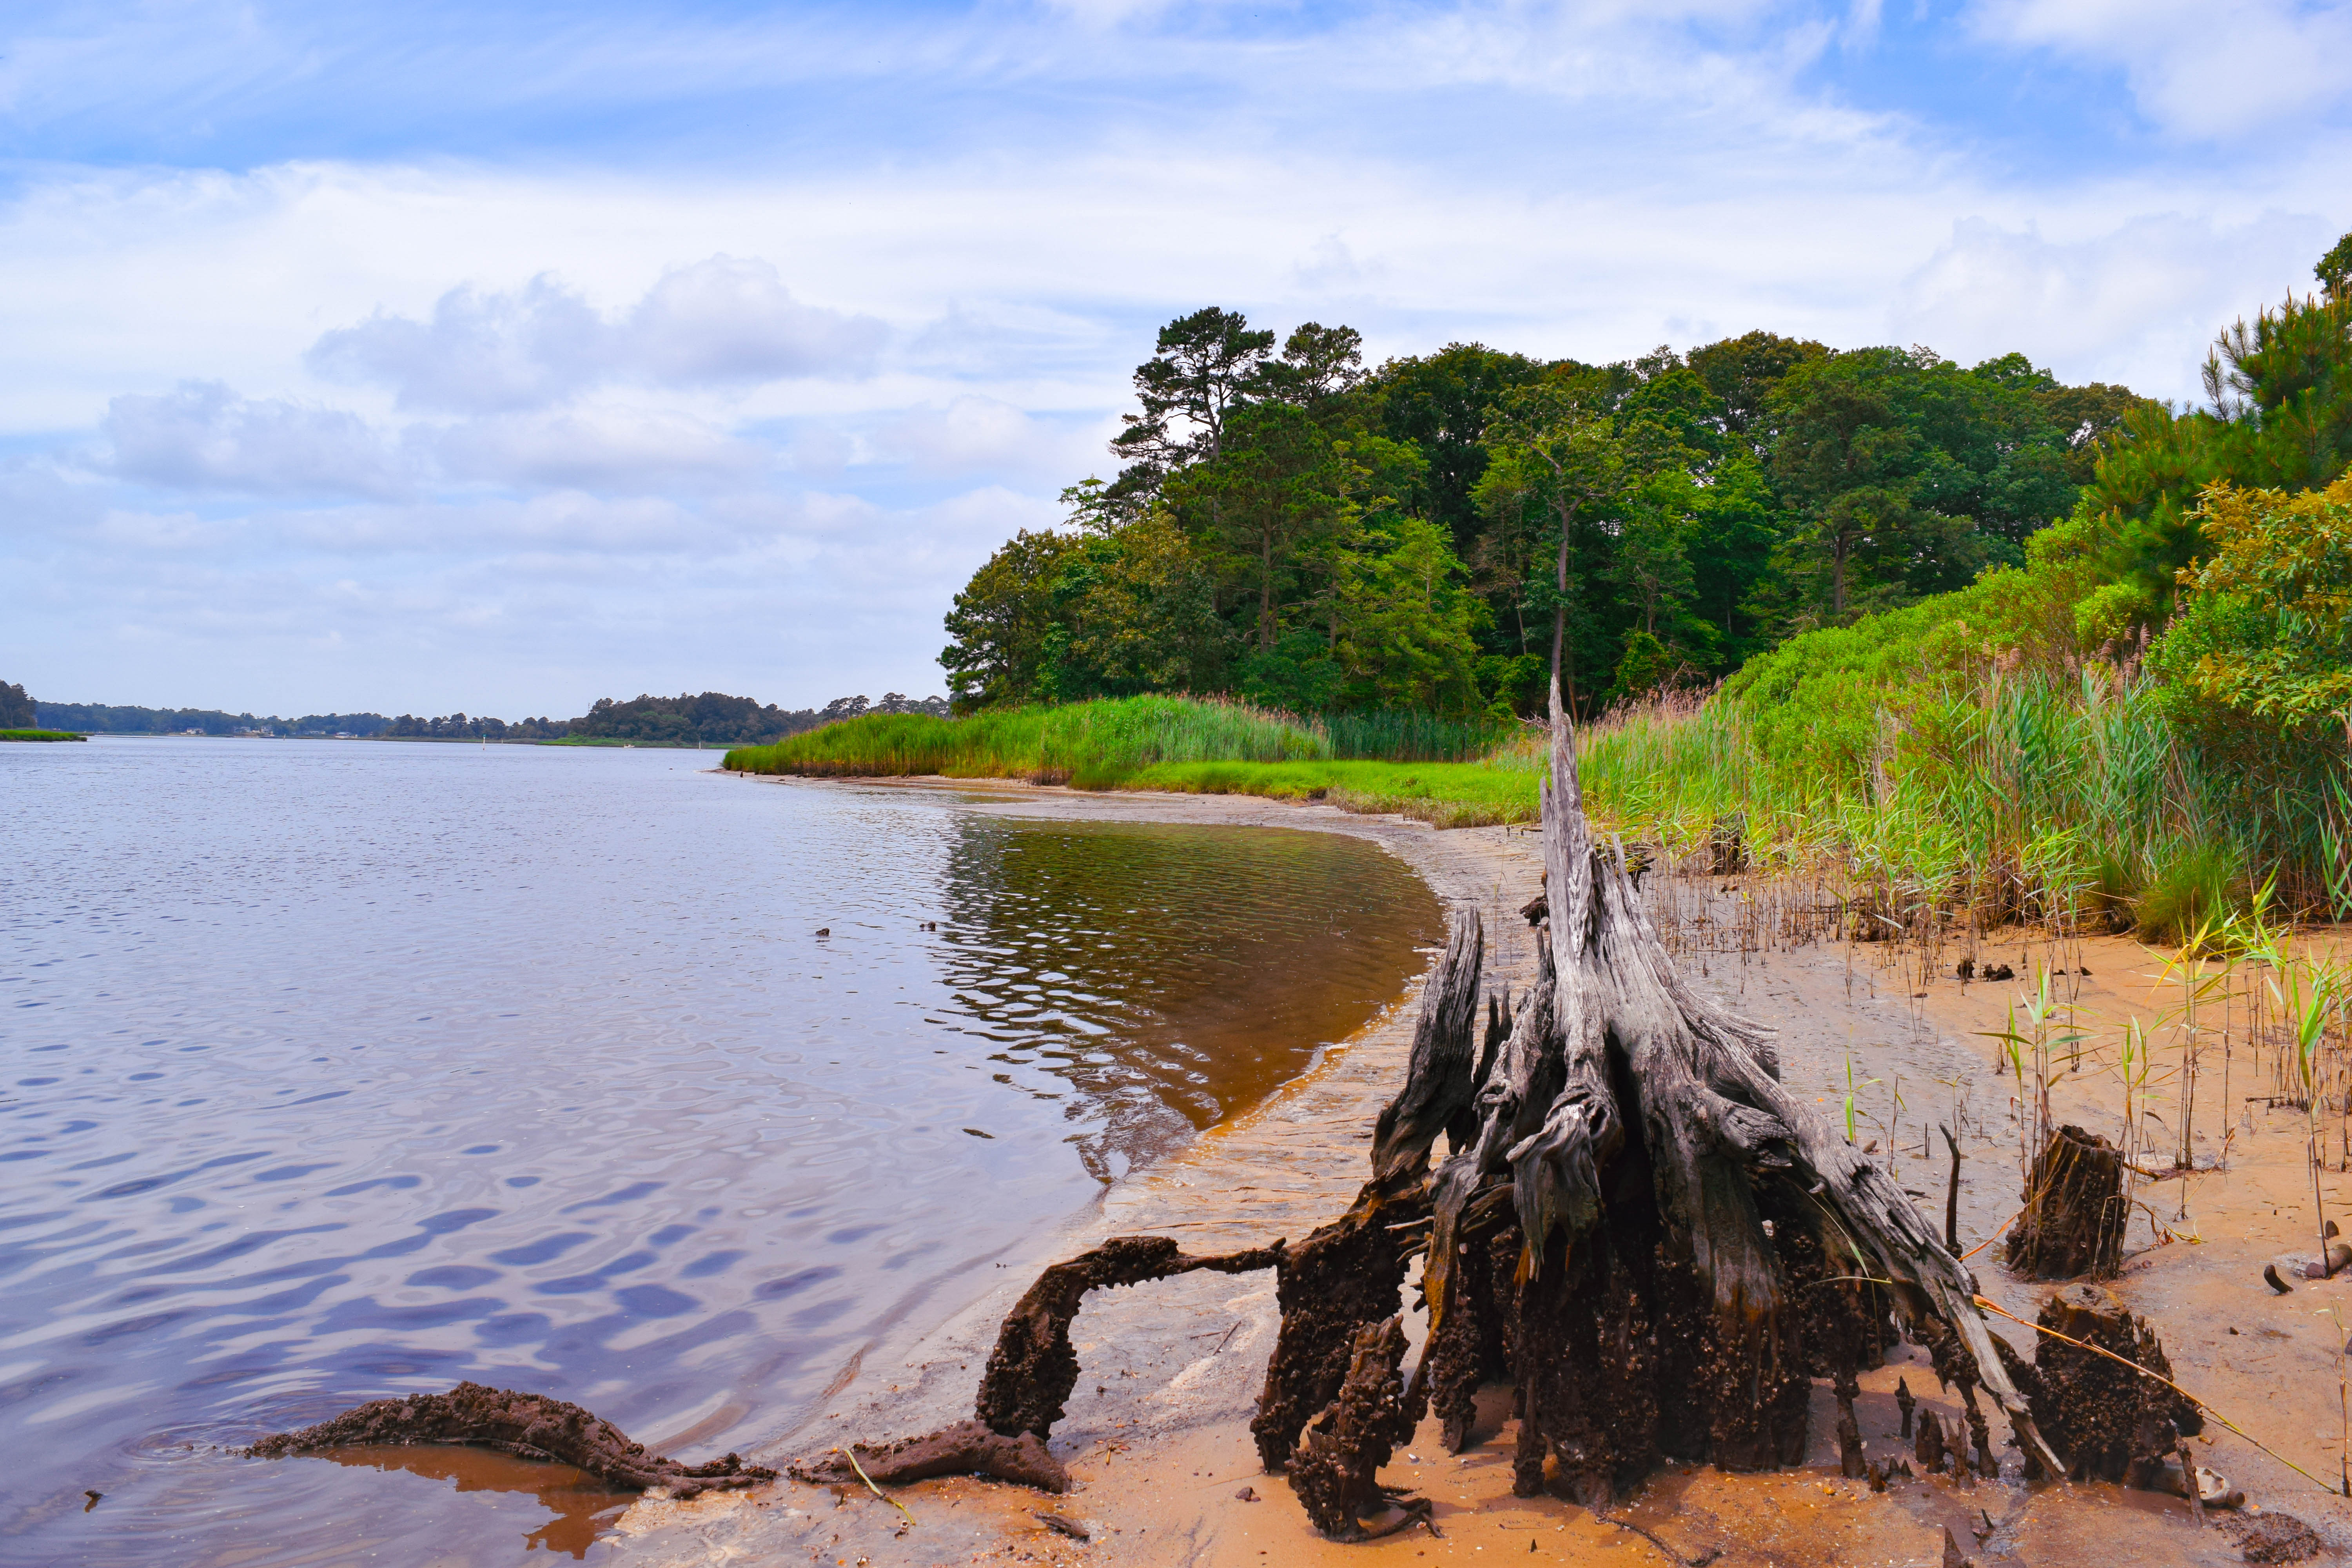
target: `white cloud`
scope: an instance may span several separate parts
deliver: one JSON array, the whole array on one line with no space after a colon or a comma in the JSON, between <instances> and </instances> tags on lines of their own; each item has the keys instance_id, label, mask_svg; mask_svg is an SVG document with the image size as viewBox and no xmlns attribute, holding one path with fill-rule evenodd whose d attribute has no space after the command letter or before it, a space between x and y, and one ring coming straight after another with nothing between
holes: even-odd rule
<instances>
[{"instance_id":1,"label":"white cloud","mask_svg":"<svg viewBox=\"0 0 2352 1568\"><path fill-rule=\"evenodd\" d=\"M448 478L521 488L547 486L633 492L753 479L773 461L769 451L678 411L593 407L558 411L492 414L418 437Z\"/></svg>"},{"instance_id":2,"label":"white cloud","mask_svg":"<svg viewBox=\"0 0 2352 1568\"><path fill-rule=\"evenodd\" d=\"M1979 32L2011 47L2048 50L2125 73L2142 114L2167 130L2188 137L2237 137L2352 103L2352 5L2293 0L1984 0L1975 19Z\"/></svg>"},{"instance_id":3,"label":"white cloud","mask_svg":"<svg viewBox=\"0 0 2352 1568\"><path fill-rule=\"evenodd\" d=\"M1066 475L1073 463L1083 465L1111 431L1089 429L1082 433L1056 430L1010 404L985 396L965 395L941 406L919 406L886 421L872 442L876 457L904 462L921 474L940 475L1017 471L1052 478L1055 469Z\"/></svg>"},{"instance_id":4,"label":"white cloud","mask_svg":"<svg viewBox=\"0 0 2352 1568\"><path fill-rule=\"evenodd\" d=\"M2234 225L2172 213L2131 218L2102 232L2054 241L2032 225L2013 228L1982 219L1962 219L1927 261L1900 282L1889 310L1889 341L1927 343L1964 363L2019 351L2070 381L2109 380L2158 395L2186 399L2204 345L2223 322L2306 284L2276 258L2318 255L2332 237L2317 220L2273 214Z\"/></svg>"},{"instance_id":5,"label":"white cloud","mask_svg":"<svg viewBox=\"0 0 2352 1568\"><path fill-rule=\"evenodd\" d=\"M484 294L469 287L451 290L437 300L429 321L385 314L322 334L306 357L312 371L332 379L391 386L402 409L487 412L544 407L612 380L672 387L745 384L793 377L862 375L869 371L886 331L879 321L802 303L793 298L771 264L718 256L666 272L632 309L610 318L551 276L541 275L514 292Z\"/></svg>"},{"instance_id":6,"label":"white cloud","mask_svg":"<svg viewBox=\"0 0 2352 1568\"><path fill-rule=\"evenodd\" d=\"M407 467L382 431L354 413L278 399L247 400L221 383L190 381L163 395L128 395L113 398L100 429L112 445L112 470L135 481L190 490L277 494L392 496L406 493L412 486Z\"/></svg>"}]
</instances>

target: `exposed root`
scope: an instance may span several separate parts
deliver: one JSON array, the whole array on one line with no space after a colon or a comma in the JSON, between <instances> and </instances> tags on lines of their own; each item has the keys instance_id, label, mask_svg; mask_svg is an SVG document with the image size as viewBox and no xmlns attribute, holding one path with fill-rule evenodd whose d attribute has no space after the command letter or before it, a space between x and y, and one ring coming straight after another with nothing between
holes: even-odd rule
<instances>
[{"instance_id":1,"label":"exposed root","mask_svg":"<svg viewBox=\"0 0 2352 1568\"><path fill-rule=\"evenodd\" d=\"M1412 1428L1400 1368L1407 1345L1399 1317L1363 1328L1352 1339L1350 1363L1338 1396L1307 1431L1304 1447L1287 1468L1290 1484L1318 1531L1335 1540L1356 1542L1392 1533L1428 1517L1432 1503L1379 1485L1376 1475ZM1402 1509L1403 1517L1369 1527L1364 1521L1391 1508Z\"/></svg>"},{"instance_id":2,"label":"exposed root","mask_svg":"<svg viewBox=\"0 0 2352 1568\"><path fill-rule=\"evenodd\" d=\"M898 1486L944 1475L977 1473L1054 1493L1066 1492L1072 1485L1067 1471L1049 1452L1044 1440L1031 1432L1009 1436L992 1431L978 1420L967 1420L930 1434L876 1446L851 1445L856 1465L840 1452L794 1463L789 1468L793 1478L814 1484L857 1482L859 1468L875 1482Z\"/></svg>"},{"instance_id":3,"label":"exposed root","mask_svg":"<svg viewBox=\"0 0 2352 1568\"><path fill-rule=\"evenodd\" d=\"M1087 1293L1096 1289L1130 1285L1202 1269L1232 1274L1275 1267L1285 1260L1285 1243L1220 1255L1187 1256L1171 1238L1147 1236L1117 1237L1045 1270L1004 1320L983 1376L976 1404L976 1416L989 1430L1009 1436L1026 1431L1045 1438L1063 1413L1080 1370L1068 1331Z\"/></svg>"},{"instance_id":4,"label":"exposed root","mask_svg":"<svg viewBox=\"0 0 2352 1568\"><path fill-rule=\"evenodd\" d=\"M1392 1197L1378 1183L1367 1185L1347 1215L1312 1233L1281 1258L1276 1290L1282 1323L1251 1428L1265 1471L1278 1474L1287 1464L1306 1424L1337 1398L1349 1371L1357 1333L1397 1313L1407 1264L1402 1246L1388 1226L1420 1215L1420 1205Z\"/></svg>"},{"instance_id":5,"label":"exposed root","mask_svg":"<svg viewBox=\"0 0 2352 1568\"><path fill-rule=\"evenodd\" d=\"M609 1423L575 1404L467 1382L445 1394L420 1394L366 1403L319 1425L264 1438L246 1451L254 1457L277 1458L353 1446L445 1445L487 1447L525 1458L568 1463L614 1486L639 1489L666 1487L676 1498L688 1499L709 1490L739 1489L775 1479L775 1470L743 1464L735 1454L692 1468L648 1451Z\"/></svg>"}]
</instances>

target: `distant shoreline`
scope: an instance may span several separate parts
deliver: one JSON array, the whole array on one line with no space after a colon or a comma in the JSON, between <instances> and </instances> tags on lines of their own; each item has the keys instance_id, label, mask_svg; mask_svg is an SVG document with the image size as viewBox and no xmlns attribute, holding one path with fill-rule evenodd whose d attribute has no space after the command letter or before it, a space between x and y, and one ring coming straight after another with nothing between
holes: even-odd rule
<instances>
[{"instance_id":1,"label":"distant shoreline","mask_svg":"<svg viewBox=\"0 0 2352 1568\"><path fill-rule=\"evenodd\" d=\"M568 737L551 739L509 739L457 736L424 736L247 733L216 734L173 731L97 731L110 740L138 741L169 741L193 739L243 741L390 742L450 745L668 750L690 750L722 752L729 748L721 743L625 740L604 737ZM89 740L90 735L69 731L0 731L0 740Z\"/></svg>"}]
</instances>

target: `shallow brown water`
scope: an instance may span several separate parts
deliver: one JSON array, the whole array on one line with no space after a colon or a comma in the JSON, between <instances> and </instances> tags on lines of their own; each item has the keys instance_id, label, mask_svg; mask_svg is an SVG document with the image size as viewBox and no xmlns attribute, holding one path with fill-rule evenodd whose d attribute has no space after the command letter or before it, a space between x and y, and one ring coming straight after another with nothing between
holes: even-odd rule
<instances>
[{"instance_id":1,"label":"shallow brown water","mask_svg":"<svg viewBox=\"0 0 2352 1568\"><path fill-rule=\"evenodd\" d=\"M0 1440L13 1468L0 1508L0 1563L503 1563L586 1547L610 1501L492 1457L374 1456L359 1464L236 1459L228 1447L360 1401L476 1379L577 1400L648 1442L697 1460L790 1433L861 1354L971 1297L993 1258L1094 1199L1102 1184L1263 1095L1398 996L1441 924L1435 899L1397 859L1360 839L1266 829L1016 822L973 815L940 797L756 784L702 773L693 753L377 744L106 740L0 752L0 864L43 868L1 880Z\"/></svg>"}]
</instances>

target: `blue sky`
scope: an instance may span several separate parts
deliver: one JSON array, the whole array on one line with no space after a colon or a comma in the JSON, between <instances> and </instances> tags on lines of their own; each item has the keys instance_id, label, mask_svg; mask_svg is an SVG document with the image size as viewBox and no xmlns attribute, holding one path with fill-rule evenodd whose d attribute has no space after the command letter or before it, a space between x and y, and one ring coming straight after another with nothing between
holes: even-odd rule
<instances>
[{"instance_id":1,"label":"blue sky","mask_svg":"<svg viewBox=\"0 0 2352 1568\"><path fill-rule=\"evenodd\" d=\"M940 619L962 580L1013 528L1051 523L1058 489L1094 471L1158 323L1212 302L1282 330L1307 319L1357 325L1375 359L1467 341L1592 361L1763 327L1845 344L1924 342L1967 363L2018 349L2059 374L2186 400L2214 329L2295 287L2352 216L2352 5L2022 0L1841 7L1718 0L1635 5L989 5L20 4L0 24L0 673L47 699L299 711L579 713L595 696L716 688L799 706L853 692L939 691Z\"/></svg>"}]
</instances>

